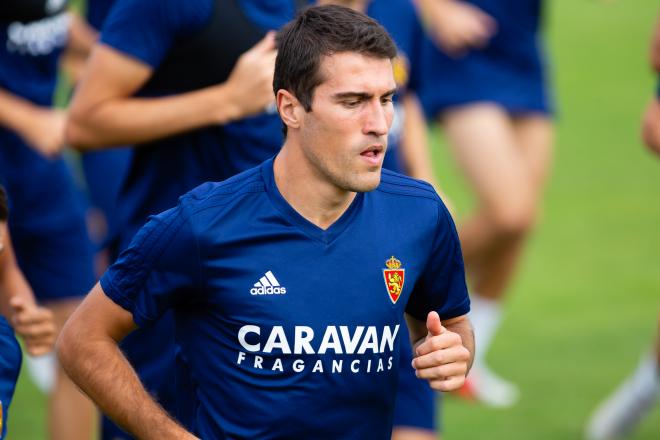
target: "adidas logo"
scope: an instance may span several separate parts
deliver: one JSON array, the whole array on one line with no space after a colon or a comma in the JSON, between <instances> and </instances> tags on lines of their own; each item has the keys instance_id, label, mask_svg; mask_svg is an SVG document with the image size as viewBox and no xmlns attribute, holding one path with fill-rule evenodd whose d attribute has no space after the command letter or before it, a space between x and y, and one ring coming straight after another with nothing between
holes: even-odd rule
<instances>
[{"instance_id":1,"label":"adidas logo","mask_svg":"<svg viewBox=\"0 0 660 440\"><path fill-rule=\"evenodd\" d=\"M251 295L260 295L285 294L286 292L286 288L280 285L280 284L274 276L270 270L263 275L258 282L254 284L254 287L250 289Z\"/></svg>"}]
</instances>

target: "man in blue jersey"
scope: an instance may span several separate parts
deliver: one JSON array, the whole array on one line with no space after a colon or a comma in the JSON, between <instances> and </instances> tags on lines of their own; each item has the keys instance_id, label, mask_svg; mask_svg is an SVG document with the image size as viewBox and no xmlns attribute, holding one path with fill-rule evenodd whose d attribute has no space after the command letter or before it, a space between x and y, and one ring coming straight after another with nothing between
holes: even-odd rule
<instances>
[{"instance_id":1,"label":"man in blue jersey","mask_svg":"<svg viewBox=\"0 0 660 440\"><path fill-rule=\"evenodd\" d=\"M181 198L178 206L157 216L144 226L68 323L59 342L60 358L71 376L115 421L140 438L390 438L397 378L400 328L405 311L415 348L414 366L418 377L428 380L434 389L448 391L463 385L473 348L471 327L466 317L469 307L459 243L450 215L430 185L390 172L380 172L392 118L392 99L395 89L391 61L397 50L387 33L374 21L350 9L332 6L308 9L282 31L274 77L277 107L288 136L277 157L221 183L205 184ZM193 399L187 402L194 416L184 430L146 392L117 347L117 342L137 327L151 324L169 308L175 315L177 341L190 368Z\"/></svg>"},{"instance_id":2,"label":"man in blue jersey","mask_svg":"<svg viewBox=\"0 0 660 440\"><path fill-rule=\"evenodd\" d=\"M7 417L21 365L22 356L20 347L14 335L14 330L22 337L27 351L33 355L41 355L51 351L55 338L55 326L52 313L48 310L37 306L30 288L18 267L13 253L6 223L8 219L8 200L4 188L0 185L0 371L0 439L4 439L7 429Z\"/></svg>"}]
</instances>

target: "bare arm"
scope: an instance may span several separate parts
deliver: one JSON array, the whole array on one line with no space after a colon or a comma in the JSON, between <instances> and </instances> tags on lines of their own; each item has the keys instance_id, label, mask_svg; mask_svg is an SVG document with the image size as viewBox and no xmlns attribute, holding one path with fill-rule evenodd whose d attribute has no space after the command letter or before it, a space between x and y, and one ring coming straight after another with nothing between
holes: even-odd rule
<instances>
[{"instance_id":1,"label":"bare arm","mask_svg":"<svg viewBox=\"0 0 660 440\"><path fill-rule=\"evenodd\" d=\"M82 77L85 66L95 42L98 38L98 33L81 17L77 13L71 12L71 22L69 32L69 39L65 50L60 58L60 65L74 83L78 83Z\"/></svg>"},{"instance_id":2,"label":"bare arm","mask_svg":"<svg viewBox=\"0 0 660 440\"><path fill-rule=\"evenodd\" d=\"M131 314L116 304L106 296L98 283L66 323L57 342L57 351L61 364L68 375L104 412L126 430L141 439L192 439L196 438L175 422L153 399L144 388L135 372L119 349L117 343L136 328Z\"/></svg>"},{"instance_id":3,"label":"bare arm","mask_svg":"<svg viewBox=\"0 0 660 440\"><path fill-rule=\"evenodd\" d=\"M459 0L418 0L417 2L421 21L429 28L432 37L434 37L438 45L449 55L459 57L472 48L484 47L497 30L497 24L493 18L472 4Z\"/></svg>"},{"instance_id":4,"label":"bare arm","mask_svg":"<svg viewBox=\"0 0 660 440\"><path fill-rule=\"evenodd\" d=\"M461 387L474 359L474 337L471 325L466 315L460 316L441 322L437 312L430 312L425 323L406 314L406 319L414 352L413 366L416 370L417 377L428 380L431 387L439 391L452 391Z\"/></svg>"},{"instance_id":5,"label":"bare arm","mask_svg":"<svg viewBox=\"0 0 660 440\"><path fill-rule=\"evenodd\" d=\"M17 265L6 223L0 222L0 235L4 246L0 254L0 313L10 321L15 330L24 341L27 351L33 355L41 355L51 351L54 343L56 330L52 313L48 310L37 305L31 288Z\"/></svg>"},{"instance_id":6,"label":"bare arm","mask_svg":"<svg viewBox=\"0 0 660 440\"><path fill-rule=\"evenodd\" d=\"M421 106L416 96L412 93L407 93L403 98L404 117L403 138L402 137L401 151L407 174L415 178L427 181L433 185L437 190L438 186L435 180L431 157L426 123Z\"/></svg>"},{"instance_id":7,"label":"bare arm","mask_svg":"<svg viewBox=\"0 0 660 440\"><path fill-rule=\"evenodd\" d=\"M272 83L275 56L274 35L271 33L240 57L228 79L223 83L198 90L171 96L152 98L140 98L132 96L153 75L153 69L144 63L102 44L95 46L79 87L74 96L66 129L66 137L71 145L81 150L91 150L120 145L144 143L210 125L222 124L260 112L273 100Z\"/></svg>"},{"instance_id":8,"label":"bare arm","mask_svg":"<svg viewBox=\"0 0 660 440\"><path fill-rule=\"evenodd\" d=\"M60 152L64 143L64 133L65 113L60 110L37 106L31 102L0 88L0 124L16 133L30 146L45 155L53 155Z\"/></svg>"}]
</instances>

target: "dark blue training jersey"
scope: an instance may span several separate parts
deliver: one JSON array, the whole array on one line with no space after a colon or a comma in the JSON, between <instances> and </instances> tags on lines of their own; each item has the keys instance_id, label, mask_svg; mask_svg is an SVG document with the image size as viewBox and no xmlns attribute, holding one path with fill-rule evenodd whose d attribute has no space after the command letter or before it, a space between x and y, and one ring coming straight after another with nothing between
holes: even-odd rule
<instances>
[{"instance_id":1,"label":"dark blue training jersey","mask_svg":"<svg viewBox=\"0 0 660 440\"><path fill-rule=\"evenodd\" d=\"M100 281L106 295L131 313L138 326L149 326L168 310L175 310L175 336L190 369L194 389L192 430L203 439L244 438L387 439L390 435L397 379L400 335L404 311L424 322L429 311L437 310L443 320L468 313L469 305L459 242L451 217L430 185L384 170L381 183L375 191L358 194L346 212L325 231L304 219L283 199L274 182L272 159L261 165L221 183L207 183L182 197L177 207L151 218Z\"/></svg>"},{"instance_id":2,"label":"dark blue training jersey","mask_svg":"<svg viewBox=\"0 0 660 440\"><path fill-rule=\"evenodd\" d=\"M206 181L219 181L255 166L277 153L282 143L281 122L275 111L221 126L212 126L156 141L136 149L121 195L120 215L125 227L123 245L127 245L134 232L141 227L148 215L160 212L174 205L179 196ZM258 28L263 36L269 30L278 28L293 17L295 3L291 0L279 0L268 2L256 0L187 0L117 0L103 26L101 42L150 66L156 78L173 51L207 31L209 35L218 35L219 31L208 28L230 3L238 6L241 15ZM190 91L165 79L156 84L149 82L137 93L141 96L162 96ZM208 69L211 60L210 55L190 60L189 75L198 75ZM221 42L208 40L208 44L234 44L228 36Z\"/></svg>"}]
</instances>

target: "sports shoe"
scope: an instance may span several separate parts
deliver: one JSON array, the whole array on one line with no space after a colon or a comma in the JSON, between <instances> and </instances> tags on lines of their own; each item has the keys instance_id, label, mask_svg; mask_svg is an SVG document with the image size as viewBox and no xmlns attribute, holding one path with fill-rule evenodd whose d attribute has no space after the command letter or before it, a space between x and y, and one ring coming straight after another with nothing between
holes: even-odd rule
<instances>
[{"instance_id":1,"label":"sports shoe","mask_svg":"<svg viewBox=\"0 0 660 440\"><path fill-rule=\"evenodd\" d=\"M631 433L638 424L657 402L660 387L658 383L655 361L650 357L642 361L635 373L624 381L597 409L592 415L586 429L586 438L590 440L605 440L620 439Z\"/></svg>"},{"instance_id":2,"label":"sports shoe","mask_svg":"<svg viewBox=\"0 0 660 440\"><path fill-rule=\"evenodd\" d=\"M455 394L462 398L480 402L492 407L505 408L515 405L519 399L520 392L517 386L510 382L505 380L494 373L487 366L474 366L470 372L463 386Z\"/></svg>"}]
</instances>

